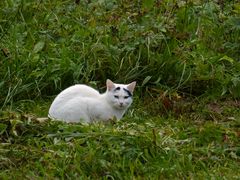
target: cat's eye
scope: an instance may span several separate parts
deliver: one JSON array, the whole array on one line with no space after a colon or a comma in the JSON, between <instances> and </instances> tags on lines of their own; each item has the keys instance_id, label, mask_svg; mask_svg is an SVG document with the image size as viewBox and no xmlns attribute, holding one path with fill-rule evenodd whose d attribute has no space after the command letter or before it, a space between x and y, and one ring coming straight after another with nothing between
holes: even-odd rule
<instances>
[{"instance_id":1,"label":"cat's eye","mask_svg":"<svg viewBox=\"0 0 240 180\"><path fill-rule=\"evenodd\" d=\"M113 96L117 99L119 99L119 96L115 95Z\"/></svg>"},{"instance_id":2,"label":"cat's eye","mask_svg":"<svg viewBox=\"0 0 240 180\"><path fill-rule=\"evenodd\" d=\"M130 97L128 96L124 96L124 99L128 99Z\"/></svg>"}]
</instances>

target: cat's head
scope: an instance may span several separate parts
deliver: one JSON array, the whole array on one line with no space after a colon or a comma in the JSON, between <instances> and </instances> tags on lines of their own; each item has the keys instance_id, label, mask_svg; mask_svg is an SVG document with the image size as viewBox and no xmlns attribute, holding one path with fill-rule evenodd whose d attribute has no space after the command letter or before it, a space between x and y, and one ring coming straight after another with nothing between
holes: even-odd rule
<instances>
[{"instance_id":1,"label":"cat's head","mask_svg":"<svg viewBox=\"0 0 240 180\"><path fill-rule=\"evenodd\" d=\"M106 82L107 89L107 93L108 99L112 106L117 109L123 110L128 108L131 104L133 100L132 98L134 89L136 85L136 83L135 81L129 84L117 84L112 82L112 81L108 79Z\"/></svg>"}]
</instances>

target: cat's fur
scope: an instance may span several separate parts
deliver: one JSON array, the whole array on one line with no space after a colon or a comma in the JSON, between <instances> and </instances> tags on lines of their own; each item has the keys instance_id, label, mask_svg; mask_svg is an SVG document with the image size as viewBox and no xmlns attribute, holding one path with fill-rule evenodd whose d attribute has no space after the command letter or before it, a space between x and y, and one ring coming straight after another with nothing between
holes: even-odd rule
<instances>
[{"instance_id":1,"label":"cat's fur","mask_svg":"<svg viewBox=\"0 0 240 180\"><path fill-rule=\"evenodd\" d=\"M114 84L111 80L107 80L106 83L107 89L105 93L101 94L96 90L88 86L79 84L70 87L62 91L54 100L49 110L49 117L53 119L60 120L67 122L85 122L89 123L95 121L106 121L114 118L115 117L119 120L121 119L125 112L132 103L132 96L136 83L135 81L127 85L123 84Z\"/></svg>"}]
</instances>

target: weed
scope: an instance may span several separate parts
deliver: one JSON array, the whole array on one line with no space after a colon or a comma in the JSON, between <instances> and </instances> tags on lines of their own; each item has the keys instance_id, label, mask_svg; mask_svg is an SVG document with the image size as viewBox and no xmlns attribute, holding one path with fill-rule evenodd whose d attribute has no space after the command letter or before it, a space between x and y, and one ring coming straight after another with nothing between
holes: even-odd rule
<instances>
[{"instance_id":1,"label":"weed","mask_svg":"<svg viewBox=\"0 0 240 180\"><path fill-rule=\"evenodd\" d=\"M200 178L221 177L227 178L240 176L237 170L239 157L239 134L237 121L222 121L221 119L213 121L202 121L190 119L186 116L183 116L177 120L174 118L166 118L158 116L153 117L144 115L139 116L134 112L134 116L130 114L121 121L114 124L107 124L97 123L88 125L76 124L69 124L53 121L38 122L34 115L14 113L3 115L0 126L1 150L1 177L28 178L60 178L75 179L80 177L85 178L112 178L116 179L129 178L183 178L196 177Z\"/></svg>"},{"instance_id":2,"label":"weed","mask_svg":"<svg viewBox=\"0 0 240 180\"><path fill-rule=\"evenodd\" d=\"M125 81L137 80L142 87L156 86L160 88L165 87L178 91L182 91L198 96L204 94L214 94L218 97L230 94L236 98L239 98L239 51L238 4L233 2L218 4L214 2L181 1L177 2L167 1L156 2L152 1L111 2L83 1L76 3L68 1L55 1L47 2L21 0L16 2L6 1L0 3L2 22L0 28L1 46L1 80L0 84L1 90L0 102L2 108L18 100L35 98L52 95L75 83L85 83L96 82L98 87L102 87L107 77L117 81L125 79Z\"/></svg>"},{"instance_id":3,"label":"weed","mask_svg":"<svg viewBox=\"0 0 240 180\"><path fill-rule=\"evenodd\" d=\"M116 1L96 0L80 1L58 0L46 1L5 0L0 2L0 68L0 140L0 179L54 179L157 179L214 179L218 178L233 179L239 177L239 157L240 153L239 140L239 90L240 82L239 47L240 43L239 12L239 4L235 1L171 1L167 0L157 1L150 0ZM47 121L41 123L37 121L39 116L46 116L51 98L65 88L76 83L88 84L103 91L106 78L123 83L134 80L138 82L135 103L124 119L116 124L104 124L98 123L89 125L75 124Z\"/></svg>"}]
</instances>

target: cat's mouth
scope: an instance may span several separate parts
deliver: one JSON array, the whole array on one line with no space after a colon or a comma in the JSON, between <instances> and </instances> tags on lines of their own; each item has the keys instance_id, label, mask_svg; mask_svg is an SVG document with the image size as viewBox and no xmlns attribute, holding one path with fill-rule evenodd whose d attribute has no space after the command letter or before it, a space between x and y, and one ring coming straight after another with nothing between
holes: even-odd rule
<instances>
[{"instance_id":1,"label":"cat's mouth","mask_svg":"<svg viewBox=\"0 0 240 180\"><path fill-rule=\"evenodd\" d=\"M117 104L119 105L115 106L117 109L125 109L125 106L122 104Z\"/></svg>"}]
</instances>

